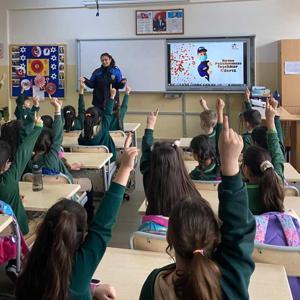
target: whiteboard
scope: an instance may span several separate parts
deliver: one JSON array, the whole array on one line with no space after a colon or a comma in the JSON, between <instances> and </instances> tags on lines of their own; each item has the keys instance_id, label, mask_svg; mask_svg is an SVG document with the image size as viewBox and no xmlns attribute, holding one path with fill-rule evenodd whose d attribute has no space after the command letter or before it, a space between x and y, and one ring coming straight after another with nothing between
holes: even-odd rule
<instances>
[{"instance_id":1,"label":"whiteboard","mask_svg":"<svg viewBox=\"0 0 300 300\"><path fill-rule=\"evenodd\" d=\"M166 56L166 39L129 39L119 40L114 40L77 40L77 67L78 77L83 76L89 78L94 70L100 66L100 55L105 52L110 53L115 60L123 75L128 81L128 85L132 87L133 91L142 92L165 92L166 88Z\"/></svg>"}]
</instances>

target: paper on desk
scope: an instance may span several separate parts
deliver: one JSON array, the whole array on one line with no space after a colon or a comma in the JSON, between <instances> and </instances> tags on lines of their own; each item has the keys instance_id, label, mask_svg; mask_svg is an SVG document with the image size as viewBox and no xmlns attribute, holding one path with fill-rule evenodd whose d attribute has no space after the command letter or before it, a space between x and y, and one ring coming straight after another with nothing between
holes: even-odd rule
<instances>
[{"instance_id":1,"label":"paper on desk","mask_svg":"<svg viewBox=\"0 0 300 300\"><path fill-rule=\"evenodd\" d=\"M285 74L288 75L295 75L300 74L300 61L286 61L285 64Z\"/></svg>"}]
</instances>

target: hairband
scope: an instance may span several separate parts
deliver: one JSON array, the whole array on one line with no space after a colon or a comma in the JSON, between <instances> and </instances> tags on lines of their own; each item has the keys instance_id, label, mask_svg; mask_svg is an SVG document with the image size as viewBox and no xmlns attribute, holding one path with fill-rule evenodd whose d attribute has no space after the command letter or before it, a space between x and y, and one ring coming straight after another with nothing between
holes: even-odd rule
<instances>
[{"instance_id":1,"label":"hairband","mask_svg":"<svg viewBox=\"0 0 300 300\"><path fill-rule=\"evenodd\" d=\"M67 112L66 110L66 114L70 114L72 112L68 110Z\"/></svg>"},{"instance_id":2,"label":"hairband","mask_svg":"<svg viewBox=\"0 0 300 300\"><path fill-rule=\"evenodd\" d=\"M86 117L90 117L93 116L89 113L86 113L85 115Z\"/></svg>"},{"instance_id":3,"label":"hairband","mask_svg":"<svg viewBox=\"0 0 300 300\"><path fill-rule=\"evenodd\" d=\"M274 167L272 163L270 161L266 160L267 161L263 161L260 165L260 169L263 174L266 170L270 169L274 169Z\"/></svg>"},{"instance_id":4,"label":"hairband","mask_svg":"<svg viewBox=\"0 0 300 300\"><path fill-rule=\"evenodd\" d=\"M193 254L195 254L200 253L203 257L204 255L204 250L202 249L198 249L194 251L193 250Z\"/></svg>"}]
</instances>

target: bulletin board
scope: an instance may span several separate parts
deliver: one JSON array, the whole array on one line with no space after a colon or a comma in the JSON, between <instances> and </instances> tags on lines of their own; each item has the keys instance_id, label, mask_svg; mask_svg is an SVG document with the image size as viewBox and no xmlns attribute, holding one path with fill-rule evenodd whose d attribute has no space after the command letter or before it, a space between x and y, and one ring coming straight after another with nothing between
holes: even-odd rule
<instances>
[{"instance_id":1,"label":"bulletin board","mask_svg":"<svg viewBox=\"0 0 300 300\"><path fill-rule=\"evenodd\" d=\"M44 44L20 45L14 44L10 46L10 89L11 97L17 97L21 92L21 84L25 85L25 92L28 97L37 96L42 100L50 96L60 98L65 98L66 92L66 45L62 44Z\"/></svg>"}]
</instances>

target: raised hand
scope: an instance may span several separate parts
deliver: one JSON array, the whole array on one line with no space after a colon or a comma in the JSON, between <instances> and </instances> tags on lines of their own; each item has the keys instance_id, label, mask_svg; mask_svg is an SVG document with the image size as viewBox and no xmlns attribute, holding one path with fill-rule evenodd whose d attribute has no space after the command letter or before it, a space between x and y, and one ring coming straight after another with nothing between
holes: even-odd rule
<instances>
[{"instance_id":1,"label":"raised hand","mask_svg":"<svg viewBox=\"0 0 300 300\"><path fill-rule=\"evenodd\" d=\"M241 136L229 127L228 117L226 115L224 118L223 128L219 138L219 152L221 164L221 170L223 175L228 176L232 176L236 175L239 171L239 157L242 151L243 147L243 140Z\"/></svg>"},{"instance_id":2,"label":"raised hand","mask_svg":"<svg viewBox=\"0 0 300 300\"><path fill-rule=\"evenodd\" d=\"M207 102L202 96L200 99L200 103L201 107L205 110L209 110L207 103Z\"/></svg>"},{"instance_id":3,"label":"raised hand","mask_svg":"<svg viewBox=\"0 0 300 300\"><path fill-rule=\"evenodd\" d=\"M225 103L223 99L219 98L217 98L216 107L217 111L223 111L225 107Z\"/></svg>"},{"instance_id":4,"label":"raised hand","mask_svg":"<svg viewBox=\"0 0 300 300\"><path fill-rule=\"evenodd\" d=\"M251 93L248 87L247 87L245 91L245 98L248 103L250 100Z\"/></svg>"},{"instance_id":5,"label":"raised hand","mask_svg":"<svg viewBox=\"0 0 300 300\"><path fill-rule=\"evenodd\" d=\"M147 127L145 128L150 129L154 130L158 115L159 111L159 108L157 108L156 111L152 112L149 113L147 117Z\"/></svg>"},{"instance_id":6,"label":"raised hand","mask_svg":"<svg viewBox=\"0 0 300 300\"><path fill-rule=\"evenodd\" d=\"M33 99L33 105L37 107L39 106L40 100L38 96L34 96Z\"/></svg>"},{"instance_id":7,"label":"raised hand","mask_svg":"<svg viewBox=\"0 0 300 300\"><path fill-rule=\"evenodd\" d=\"M34 126L43 127L43 121L40 116L36 116L35 119L34 124L36 125Z\"/></svg>"},{"instance_id":8,"label":"raised hand","mask_svg":"<svg viewBox=\"0 0 300 300\"><path fill-rule=\"evenodd\" d=\"M125 92L128 96L130 94L132 90L130 86L126 85L125 90Z\"/></svg>"},{"instance_id":9,"label":"raised hand","mask_svg":"<svg viewBox=\"0 0 300 300\"><path fill-rule=\"evenodd\" d=\"M60 113L61 109L61 105L59 100L56 98L52 98L50 102L50 104L54 107L55 111L55 113Z\"/></svg>"},{"instance_id":10,"label":"raised hand","mask_svg":"<svg viewBox=\"0 0 300 300\"><path fill-rule=\"evenodd\" d=\"M275 123L274 119L276 115L277 111L277 107L278 103L275 99L274 99L273 103L271 99L267 99L266 104L265 114L266 118L266 124L268 129L275 129ZM275 103L277 102L277 104Z\"/></svg>"},{"instance_id":11,"label":"raised hand","mask_svg":"<svg viewBox=\"0 0 300 300\"><path fill-rule=\"evenodd\" d=\"M132 133L130 132L129 131L126 137L124 145L124 149L127 148L129 148L132 143Z\"/></svg>"},{"instance_id":12,"label":"raised hand","mask_svg":"<svg viewBox=\"0 0 300 300\"><path fill-rule=\"evenodd\" d=\"M110 86L110 99L115 99L116 93L117 92L115 88L112 87L112 83Z\"/></svg>"}]
</instances>

